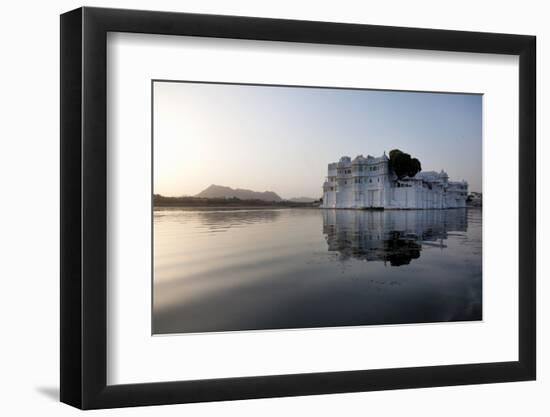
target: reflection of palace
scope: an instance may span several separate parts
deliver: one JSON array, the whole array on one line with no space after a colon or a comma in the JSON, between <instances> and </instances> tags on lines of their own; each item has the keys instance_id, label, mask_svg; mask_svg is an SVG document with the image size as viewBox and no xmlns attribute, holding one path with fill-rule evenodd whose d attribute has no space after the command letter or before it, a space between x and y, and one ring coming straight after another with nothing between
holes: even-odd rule
<instances>
[{"instance_id":1,"label":"reflection of palace","mask_svg":"<svg viewBox=\"0 0 550 417\"><path fill-rule=\"evenodd\" d=\"M467 209L457 209L455 210L424 210L402 211L368 211L346 210L323 210L323 232L326 237L329 251L337 251L342 259L356 258L361 260L389 262L393 266L397 266L409 264L411 260L419 258L423 246L437 246L445 249L444 241L448 238L446 233L456 231L463 232L467 231Z\"/></svg>"},{"instance_id":2,"label":"reflection of palace","mask_svg":"<svg viewBox=\"0 0 550 417\"><path fill-rule=\"evenodd\" d=\"M468 190L468 183L464 181L459 182L451 181L445 172L426 171L417 173L413 178L407 177L399 179L392 170L389 163L389 159L385 153L380 157L368 156L364 158L361 154L352 160L346 156L340 158L339 162L329 164L327 178L323 185L323 208L370 208L417 209L439 209L465 207Z\"/></svg>"}]
</instances>

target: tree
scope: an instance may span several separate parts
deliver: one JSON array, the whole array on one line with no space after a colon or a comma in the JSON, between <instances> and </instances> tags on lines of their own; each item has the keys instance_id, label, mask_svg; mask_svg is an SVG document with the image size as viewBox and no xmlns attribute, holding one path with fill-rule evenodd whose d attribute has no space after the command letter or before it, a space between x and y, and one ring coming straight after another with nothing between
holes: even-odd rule
<instances>
[{"instance_id":1,"label":"tree","mask_svg":"<svg viewBox=\"0 0 550 417\"><path fill-rule=\"evenodd\" d=\"M416 158L411 158L410 154L405 153L398 149L390 150L389 157L390 159L389 163L390 167L400 180L401 179L406 176L413 177L419 172L421 171L421 165L420 161Z\"/></svg>"},{"instance_id":2,"label":"tree","mask_svg":"<svg viewBox=\"0 0 550 417\"><path fill-rule=\"evenodd\" d=\"M414 177L417 173L421 171L421 165L420 161L416 158L412 158L410 161L409 168L408 176L410 177Z\"/></svg>"}]
</instances>

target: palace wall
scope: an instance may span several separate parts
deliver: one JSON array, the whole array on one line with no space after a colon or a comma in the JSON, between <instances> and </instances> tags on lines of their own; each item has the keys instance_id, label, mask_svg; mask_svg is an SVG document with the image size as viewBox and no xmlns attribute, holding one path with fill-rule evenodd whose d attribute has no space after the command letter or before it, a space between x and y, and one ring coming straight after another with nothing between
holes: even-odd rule
<instances>
[{"instance_id":1,"label":"palace wall","mask_svg":"<svg viewBox=\"0 0 550 417\"><path fill-rule=\"evenodd\" d=\"M433 171L421 172L412 178L406 177L399 180L389 167L389 159L385 154L380 157L367 156L366 158L360 155L352 161L349 157L342 157L339 162L329 164L327 178L323 186L323 208L336 208L411 209L441 209L466 207L466 201L468 186L466 182L450 182L444 170L438 173Z\"/></svg>"}]
</instances>

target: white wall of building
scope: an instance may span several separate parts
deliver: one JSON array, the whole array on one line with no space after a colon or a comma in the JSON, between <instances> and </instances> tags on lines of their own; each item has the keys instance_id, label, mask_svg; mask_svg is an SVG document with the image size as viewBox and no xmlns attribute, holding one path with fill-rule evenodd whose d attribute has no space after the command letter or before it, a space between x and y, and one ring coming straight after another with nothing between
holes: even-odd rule
<instances>
[{"instance_id":1,"label":"white wall of building","mask_svg":"<svg viewBox=\"0 0 550 417\"><path fill-rule=\"evenodd\" d=\"M439 173L430 171L417 174L414 178L406 178L399 181L389 166L389 160L385 153L380 157L375 158L371 156L364 157L360 155L352 160L346 156L342 157L337 163L329 163L327 173L327 177L323 185L323 208L353 208L360 209L364 208L403 209L441 209L466 207L466 201L468 186L465 182L449 182L447 174L443 171Z\"/></svg>"}]
</instances>

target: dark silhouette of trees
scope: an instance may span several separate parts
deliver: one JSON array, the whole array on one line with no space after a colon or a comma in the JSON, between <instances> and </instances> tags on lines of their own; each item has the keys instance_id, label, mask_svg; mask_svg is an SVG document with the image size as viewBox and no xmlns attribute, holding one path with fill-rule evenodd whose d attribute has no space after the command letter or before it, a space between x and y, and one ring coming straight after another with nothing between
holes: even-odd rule
<instances>
[{"instance_id":1,"label":"dark silhouette of trees","mask_svg":"<svg viewBox=\"0 0 550 417\"><path fill-rule=\"evenodd\" d=\"M419 172L421 171L421 165L420 161L416 158L411 158L410 154L405 153L398 149L394 149L389 152L389 163L391 168L396 175L400 179L406 176L413 177Z\"/></svg>"}]
</instances>

